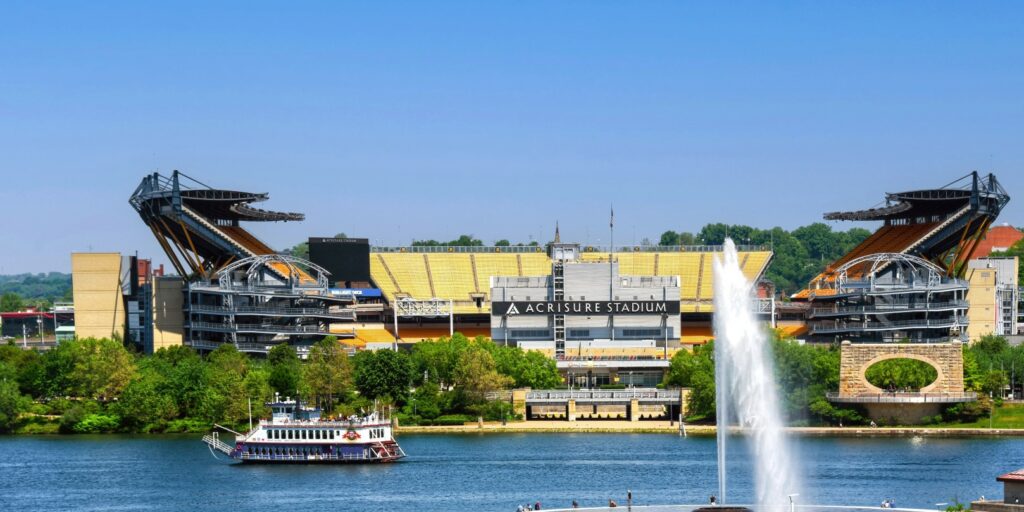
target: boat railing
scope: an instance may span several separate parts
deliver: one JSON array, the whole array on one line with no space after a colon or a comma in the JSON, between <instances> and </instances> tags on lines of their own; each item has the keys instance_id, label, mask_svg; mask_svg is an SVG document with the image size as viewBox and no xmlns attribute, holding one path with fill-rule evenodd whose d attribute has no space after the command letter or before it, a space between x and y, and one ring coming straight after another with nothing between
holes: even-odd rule
<instances>
[{"instance_id":1,"label":"boat railing","mask_svg":"<svg viewBox=\"0 0 1024 512\"><path fill-rule=\"evenodd\" d=\"M355 428L389 426L391 425L390 420L382 418L375 420L357 420L353 421L347 420L318 420L314 421L302 420L269 420L263 419L258 423L262 426L280 426L303 427L322 427Z\"/></svg>"}]
</instances>

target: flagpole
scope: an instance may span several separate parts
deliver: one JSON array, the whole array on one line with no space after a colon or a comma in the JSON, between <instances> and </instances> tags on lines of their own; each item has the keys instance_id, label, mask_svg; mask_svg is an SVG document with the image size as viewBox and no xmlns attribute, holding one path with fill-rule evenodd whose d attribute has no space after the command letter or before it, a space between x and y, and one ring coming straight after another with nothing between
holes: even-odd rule
<instances>
[{"instance_id":1,"label":"flagpole","mask_svg":"<svg viewBox=\"0 0 1024 512\"><path fill-rule=\"evenodd\" d=\"M614 301L614 268L613 264L614 244L614 209L612 204L610 211L610 237L609 260L609 302ZM614 315L610 313L609 317L610 329L610 337L611 341L615 341L614 324Z\"/></svg>"}]
</instances>

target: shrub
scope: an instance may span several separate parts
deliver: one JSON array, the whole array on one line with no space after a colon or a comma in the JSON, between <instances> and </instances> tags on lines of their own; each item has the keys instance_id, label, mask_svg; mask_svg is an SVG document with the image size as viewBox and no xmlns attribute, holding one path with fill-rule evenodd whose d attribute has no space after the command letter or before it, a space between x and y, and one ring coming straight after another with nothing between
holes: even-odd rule
<instances>
[{"instance_id":1,"label":"shrub","mask_svg":"<svg viewBox=\"0 0 1024 512\"><path fill-rule=\"evenodd\" d=\"M942 417L947 421L972 422L990 414L992 410L992 402L986 397L981 397L980 399L972 402L960 403L954 405L948 408L943 412Z\"/></svg>"},{"instance_id":2,"label":"shrub","mask_svg":"<svg viewBox=\"0 0 1024 512\"><path fill-rule=\"evenodd\" d=\"M75 433L84 434L114 432L120 424L120 419L117 415L95 414L88 414L71 428Z\"/></svg>"},{"instance_id":3,"label":"shrub","mask_svg":"<svg viewBox=\"0 0 1024 512\"><path fill-rule=\"evenodd\" d=\"M482 416L487 421L502 421L503 419L512 420L521 420L522 416L514 413L512 405L510 403L502 401L491 401L472 408L472 412L476 413L478 416Z\"/></svg>"},{"instance_id":4,"label":"shrub","mask_svg":"<svg viewBox=\"0 0 1024 512\"><path fill-rule=\"evenodd\" d=\"M167 425L165 432L170 433L194 433L205 432L211 429L212 425L201 420L190 418L171 420Z\"/></svg>"},{"instance_id":5,"label":"shrub","mask_svg":"<svg viewBox=\"0 0 1024 512\"><path fill-rule=\"evenodd\" d=\"M477 417L463 414L453 414L449 415L443 415L432 420L433 425L454 426L477 421Z\"/></svg>"}]
</instances>

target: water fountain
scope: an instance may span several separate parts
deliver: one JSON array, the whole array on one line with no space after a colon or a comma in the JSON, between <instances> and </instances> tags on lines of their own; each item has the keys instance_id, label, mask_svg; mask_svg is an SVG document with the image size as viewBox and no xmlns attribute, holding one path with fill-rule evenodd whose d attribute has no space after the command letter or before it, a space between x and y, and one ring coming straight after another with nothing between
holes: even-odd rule
<instances>
[{"instance_id":1,"label":"water fountain","mask_svg":"<svg viewBox=\"0 0 1024 512\"><path fill-rule=\"evenodd\" d=\"M716 258L714 265L714 295L715 367L718 450L719 503L727 504L726 456L729 436L730 419L735 418L739 426L749 437L752 455L755 501L759 511L788 509L793 495L799 493L799 482L792 449L788 446L775 382L771 348L762 323L757 320L753 312L751 285L741 271L735 245L731 239L726 239L722 259Z\"/></svg>"}]
</instances>

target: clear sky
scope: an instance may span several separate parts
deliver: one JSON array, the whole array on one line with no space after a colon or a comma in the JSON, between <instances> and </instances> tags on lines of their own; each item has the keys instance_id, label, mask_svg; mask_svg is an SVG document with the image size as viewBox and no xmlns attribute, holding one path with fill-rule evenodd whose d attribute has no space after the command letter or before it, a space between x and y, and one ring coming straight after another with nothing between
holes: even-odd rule
<instances>
[{"instance_id":1,"label":"clear sky","mask_svg":"<svg viewBox=\"0 0 1024 512\"><path fill-rule=\"evenodd\" d=\"M0 13L0 273L69 271L71 250L135 252L165 262L158 245L126 201L144 173L179 169L214 186L271 193L265 208L305 212L305 222L252 225L252 230L275 248L342 231L381 244L407 244L414 238L448 239L470 232L483 240L548 238L558 218L564 239L607 244L607 206L615 203L618 242L655 238L665 229L696 230L709 221L791 228L820 220L823 211L873 206L889 191L940 186L975 169L996 174L1014 197L999 222L1024 225L1024 2L750 2L495 1L494 2L218 2L214 10L199 2L2 2Z\"/></svg>"}]
</instances>

